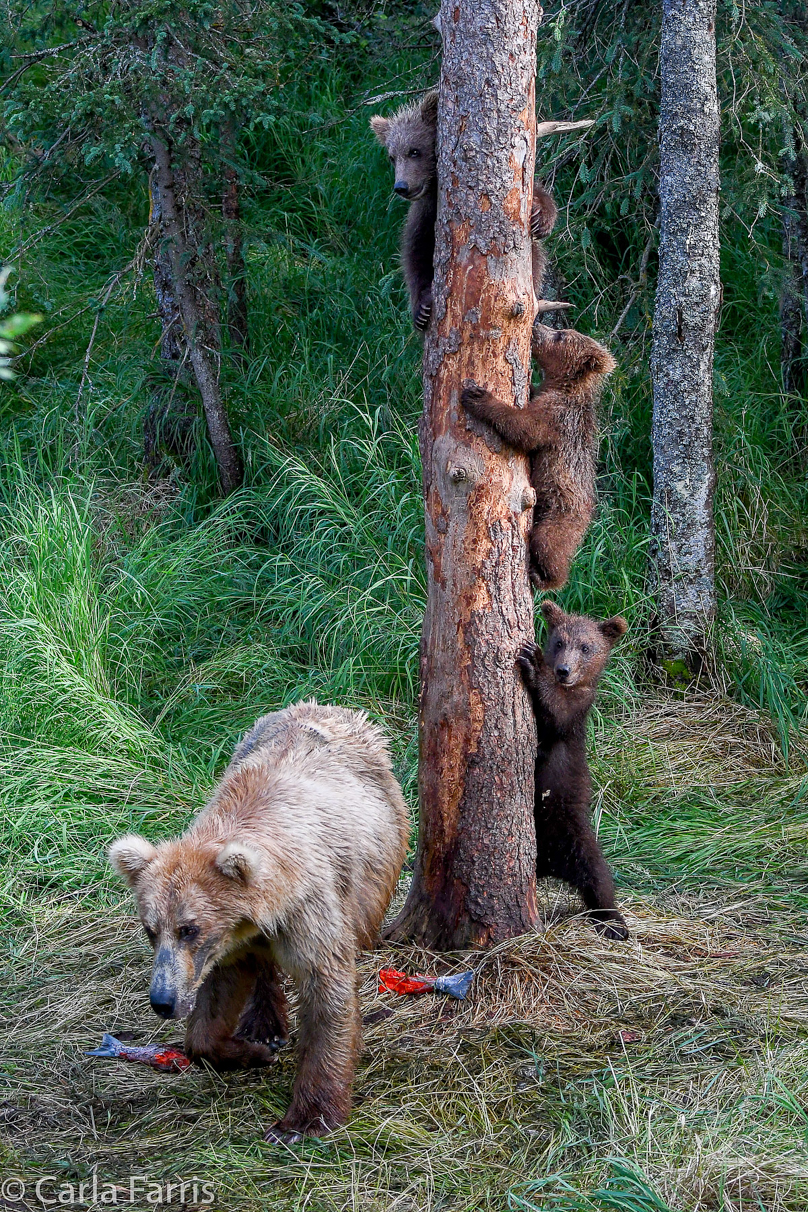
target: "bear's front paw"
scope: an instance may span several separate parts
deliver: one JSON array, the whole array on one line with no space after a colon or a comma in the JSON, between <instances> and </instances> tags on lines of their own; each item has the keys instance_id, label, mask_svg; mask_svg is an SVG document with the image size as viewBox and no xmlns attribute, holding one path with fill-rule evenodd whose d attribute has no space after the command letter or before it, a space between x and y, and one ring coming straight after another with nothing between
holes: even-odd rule
<instances>
[{"instance_id":1,"label":"bear's front paw","mask_svg":"<svg viewBox=\"0 0 808 1212\"><path fill-rule=\"evenodd\" d=\"M543 239L550 235L554 227L557 216L557 208L550 195L543 191L536 190L531 210L530 221L530 232L533 239Z\"/></svg>"},{"instance_id":2,"label":"bear's front paw","mask_svg":"<svg viewBox=\"0 0 808 1212\"><path fill-rule=\"evenodd\" d=\"M291 1109L285 1118L271 1126L265 1134L264 1139L270 1142L291 1145L298 1144L305 1137L321 1137L329 1134L339 1123L344 1122L344 1117L335 1117L324 1114L316 1114L306 1113L301 1117L292 1113Z\"/></svg>"},{"instance_id":3,"label":"bear's front paw","mask_svg":"<svg viewBox=\"0 0 808 1212\"><path fill-rule=\"evenodd\" d=\"M424 331L427 327L432 314L433 300L431 290L427 290L419 299L413 313L413 320L415 328L419 331Z\"/></svg>"},{"instance_id":4,"label":"bear's front paw","mask_svg":"<svg viewBox=\"0 0 808 1212\"><path fill-rule=\"evenodd\" d=\"M541 649L534 641L527 641L522 646L517 655L516 660L521 670L524 681L529 689L534 688L538 671L542 663L542 654Z\"/></svg>"},{"instance_id":5,"label":"bear's front paw","mask_svg":"<svg viewBox=\"0 0 808 1212\"><path fill-rule=\"evenodd\" d=\"M468 381L461 392L460 401L463 408L473 416L478 417L482 416L484 409L490 398L489 392L472 381Z\"/></svg>"},{"instance_id":6,"label":"bear's front paw","mask_svg":"<svg viewBox=\"0 0 808 1212\"><path fill-rule=\"evenodd\" d=\"M613 916L608 919L595 920L596 929L606 938L618 941L626 941L629 937L629 931L624 920L620 914L616 912Z\"/></svg>"},{"instance_id":7,"label":"bear's front paw","mask_svg":"<svg viewBox=\"0 0 808 1212\"><path fill-rule=\"evenodd\" d=\"M278 1122L270 1127L264 1135L264 1140L270 1143L279 1144L290 1146L298 1144L304 1139L304 1132L291 1129L285 1128L282 1122Z\"/></svg>"}]
</instances>

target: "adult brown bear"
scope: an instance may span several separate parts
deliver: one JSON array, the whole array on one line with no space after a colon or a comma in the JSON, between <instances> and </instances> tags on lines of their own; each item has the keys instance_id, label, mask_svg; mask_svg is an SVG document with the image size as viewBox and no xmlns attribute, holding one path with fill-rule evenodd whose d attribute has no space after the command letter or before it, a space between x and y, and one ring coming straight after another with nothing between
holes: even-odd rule
<instances>
[{"instance_id":1,"label":"adult brown bear","mask_svg":"<svg viewBox=\"0 0 808 1212\"><path fill-rule=\"evenodd\" d=\"M363 713L306 701L261 718L241 741L214 795L181 838L155 846L135 835L123 836L110 847L110 860L133 889L143 926L155 952L150 998L154 1011L164 1018L188 1017L185 1045L189 1057L222 1069L267 1065L287 1033L287 1016L279 969L293 977L298 993L298 1067L291 1105L282 1119L267 1131L267 1139L293 1143L305 1135L320 1136L347 1120L361 1028L357 989L356 951L373 943L397 881L406 852L409 820L384 737Z\"/></svg>"}]
</instances>

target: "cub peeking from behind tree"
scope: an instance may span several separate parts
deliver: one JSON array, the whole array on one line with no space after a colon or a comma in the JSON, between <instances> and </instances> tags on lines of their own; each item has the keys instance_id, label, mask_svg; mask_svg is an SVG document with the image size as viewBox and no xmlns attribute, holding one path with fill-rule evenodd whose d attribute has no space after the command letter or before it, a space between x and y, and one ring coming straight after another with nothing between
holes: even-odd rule
<instances>
[{"instance_id":1,"label":"cub peeking from behind tree","mask_svg":"<svg viewBox=\"0 0 808 1212\"><path fill-rule=\"evenodd\" d=\"M298 993L298 1065L291 1106L265 1139L292 1144L305 1135L320 1136L348 1120L352 1081L361 1038L356 950L372 945L394 890L406 853L410 822L383 734L360 712L305 701L259 719L242 740L211 799L181 838L154 846L141 837L125 835L110 846L110 861L132 888L145 931L156 953L149 999L155 1012L165 1019L188 1017L185 1049L190 1058L223 1070L268 1065L288 1033L285 997L278 978L280 970L292 977Z\"/></svg>"},{"instance_id":2,"label":"cub peeking from behind tree","mask_svg":"<svg viewBox=\"0 0 808 1212\"><path fill-rule=\"evenodd\" d=\"M589 525L595 504L595 478L598 441L596 403L605 379L617 365L609 351L590 338L572 329L554 329L538 324L533 329L532 351L544 374L540 388L532 388L527 406L521 409L500 402L491 393L473 383L466 386L461 395L461 403L470 415L489 424L509 444L531 456L531 482L536 494L530 541L530 576L536 588L557 590L566 583L573 557Z\"/></svg>"},{"instance_id":3,"label":"cub peeking from behind tree","mask_svg":"<svg viewBox=\"0 0 808 1212\"><path fill-rule=\"evenodd\" d=\"M625 634L628 625L620 615L601 622L585 616L569 615L552 602L544 601L541 609L550 629L544 649L529 641L516 657L533 704L539 738L535 772L535 818L537 845L537 877L554 876L577 888L597 928L609 938L627 939L629 931L616 905L613 879L589 819L592 789L586 754L586 718L596 698L597 686L614 644Z\"/></svg>"},{"instance_id":4,"label":"cub peeking from behind tree","mask_svg":"<svg viewBox=\"0 0 808 1212\"><path fill-rule=\"evenodd\" d=\"M428 326L433 304L432 290L438 191L437 172L437 135L438 93L432 90L420 102L404 106L389 119L375 114L369 122L379 142L387 151L394 170L394 193L411 204L402 235L402 263L415 327L421 331ZM557 217L557 209L551 196L537 182L534 186L531 222L534 294L541 300L547 258L540 240L551 233ZM561 309L570 305L544 302L543 311ZM573 127L571 123L546 123L558 129Z\"/></svg>"}]
</instances>

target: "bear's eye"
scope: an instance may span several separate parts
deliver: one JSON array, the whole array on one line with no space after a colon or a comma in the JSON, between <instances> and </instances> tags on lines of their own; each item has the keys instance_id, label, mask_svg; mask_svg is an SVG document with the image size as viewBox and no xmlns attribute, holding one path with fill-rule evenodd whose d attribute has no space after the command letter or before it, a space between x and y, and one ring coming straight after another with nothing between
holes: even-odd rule
<instances>
[{"instance_id":1,"label":"bear's eye","mask_svg":"<svg viewBox=\"0 0 808 1212\"><path fill-rule=\"evenodd\" d=\"M557 640L555 644L555 651L557 652L561 650L563 646L563 642L561 640Z\"/></svg>"},{"instance_id":2,"label":"bear's eye","mask_svg":"<svg viewBox=\"0 0 808 1212\"><path fill-rule=\"evenodd\" d=\"M155 943L157 937L157 933L148 926L144 924L144 931L148 940L152 945Z\"/></svg>"},{"instance_id":3,"label":"bear's eye","mask_svg":"<svg viewBox=\"0 0 808 1212\"><path fill-rule=\"evenodd\" d=\"M195 925L188 924L178 928L177 935L179 941L190 941L197 937L199 933L199 928Z\"/></svg>"},{"instance_id":4,"label":"bear's eye","mask_svg":"<svg viewBox=\"0 0 808 1212\"><path fill-rule=\"evenodd\" d=\"M390 161L394 166L395 162L395 156L391 154L389 154L389 159Z\"/></svg>"},{"instance_id":5,"label":"bear's eye","mask_svg":"<svg viewBox=\"0 0 808 1212\"><path fill-rule=\"evenodd\" d=\"M581 644L581 651L583 655L589 655L590 651L590 647L585 644Z\"/></svg>"},{"instance_id":6,"label":"bear's eye","mask_svg":"<svg viewBox=\"0 0 808 1212\"><path fill-rule=\"evenodd\" d=\"M411 148L408 153L409 158L415 159L420 157L420 151L416 148Z\"/></svg>"}]
</instances>

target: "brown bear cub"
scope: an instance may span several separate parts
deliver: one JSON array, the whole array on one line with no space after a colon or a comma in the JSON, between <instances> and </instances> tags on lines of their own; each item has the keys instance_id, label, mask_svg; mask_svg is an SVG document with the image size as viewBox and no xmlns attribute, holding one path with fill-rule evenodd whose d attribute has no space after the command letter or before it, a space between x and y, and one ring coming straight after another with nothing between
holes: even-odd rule
<instances>
[{"instance_id":1,"label":"brown bear cub","mask_svg":"<svg viewBox=\"0 0 808 1212\"><path fill-rule=\"evenodd\" d=\"M111 861L133 890L144 929L156 953L149 998L156 1013L167 1019L188 1016L185 1049L192 1059L223 1069L268 1065L288 1033L286 1005L278 971L286 972L297 985L298 1065L291 1104L283 1118L266 1132L266 1139L295 1144L304 1135L320 1136L347 1120L362 1028L357 993L356 950L372 945L396 885L407 849L408 815L383 734L360 712L305 702L260 718L239 744L214 795L181 838L155 846L135 835L122 836L110 849Z\"/></svg>"},{"instance_id":2,"label":"brown bear cub","mask_svg":"<svg viewBox=\"0 0 808 1212\"><path fill-rule=\"evenodd\" d=\"M532 389L527 407L519 410L496 399L491 393L471 382L461 393L461 403L470 415L489 424L508 444L531 455L531 480L536 496L530 541L530 576L535 586L543 590L561 588L567 581L573 557L589 525L595 504L595 479L598 441L596 405L604 380L617 366L609 351L589 337L571 329L553 329L537 323L533 330L533 354L544 372L541 387Z\"/></svg>"},{"instance_id":3,"label":"brown bear cub","mask_svg":"<svg viewBox=\"0 0 808 1212\"><path fill-rule=\"evenodd\" d=\"M394 193L411 204L402 237L402 263L415 327L420 330L427 328L433 305L432 290L438 189L437 176L437 137L438 93L432 90L420 102L404 106L390 118L374 115L369 122L379 142L387 151L394 170ZM533 238L533 270L534 292L541 297L547 258L540 241L551 233L557 217L557 209L550 195L537 183L535 187L531 215L531 234ZM555 310L569 305L552 303L543 310Z\"/></svg>"},{"instance_id":4,"label":"brown bear cub","mask_svg":"<svg viewBox=\"0 0 808 1212\"><path fill-rule=\"evenodd\" d=\"M586 718L595 700L598 682L614 645L625 633L628 625L620 615L601 622L584 616L570 615L546 600L541 608L550 628L544 651L532 641L523 646L517 658L534 707L538 737L538 748L535 772L535 819L537 842L537 877L554 876L577 888L597 928L609 938L627 939L629 931L616 905L613 879L589 819L592 789L586 754Z\"/></svg>"}]
</instances>

